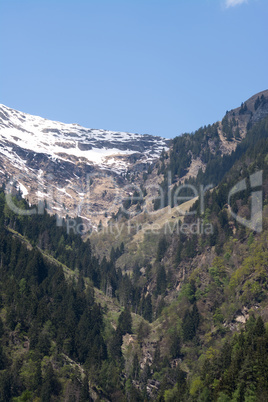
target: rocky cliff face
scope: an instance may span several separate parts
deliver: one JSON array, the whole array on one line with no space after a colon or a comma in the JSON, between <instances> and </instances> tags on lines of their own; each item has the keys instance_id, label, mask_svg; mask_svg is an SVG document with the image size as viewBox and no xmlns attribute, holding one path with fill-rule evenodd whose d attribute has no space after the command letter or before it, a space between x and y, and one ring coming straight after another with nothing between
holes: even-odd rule
<instances>
[{"instance_id":1,"label":"rocky cliff face","mask_svg":"<svg viewBox=\"0 0 268 402\"><path fill-rule=\"evenodd\" d=\"M24 197L28 199L30 203L36 203L43 199L48 201L51 212L57 213L62 216L81 216L91 225L95 226L100 219L105 219L113 212L117 212L120 199L126 194L122 188L127 183L125 179L129 172L133 174L147 170L148 166L158 158L163 149L167 149L169 141L163 138L152 136L84 128L76 124L66 124L52 121L20 112L1 105L0 110L0 180L3 184L13 178L14 183L21 191Z\"/></svg>"}]
</instances>

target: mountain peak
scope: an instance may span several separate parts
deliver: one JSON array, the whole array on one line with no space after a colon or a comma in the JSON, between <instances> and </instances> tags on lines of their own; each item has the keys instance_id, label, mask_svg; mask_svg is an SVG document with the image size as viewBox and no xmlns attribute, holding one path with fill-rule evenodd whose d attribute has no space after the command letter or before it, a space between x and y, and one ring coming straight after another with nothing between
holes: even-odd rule
<instances>
[{"instance_id":1,"label":"mountain peak","mask_svg":"<svg viewBox=\"0 0 268 402\"><path fill-rule=\"evenodd\" d=\"M8 142L12 147L12 144L24 149L37 153L43 153L53 158L73 163L84 161L85 162L92 165L96 164L103 168L112 169L116 172L126 171L129 166L127 155L139 154L139 158L144 162L151 162L160 155L162 149L166 147L168 143L166 139L150 135L143 135L124 132L118 132L99 129L95 129L85 128L77 124L68 124L49 120L36 116L29 115L1 105L0 108L0 141ZM116 163L114 156L126 157Z\"/></svg>"},{"instance_id":2,"label":"mountain peak","mask_svg":"<svg viewBox=\"0 0 268 402\"><path fill-rule=\"evenodd\" d=\"M0 182L6 183L12 176L25 197L32 203L36 203L45 198L49 203L51 212L57 213L63 216L82 216L95 224L99 221L98 211L111 209L111 194L116 194L121 187L125 180L125 176L130 172L135 175L147 170L149 165L158 159L163 149L167 149L170 140L155 136L86 128L76 124L67 124L20 112L1 104L0 109L0 161L1 165L0 174ZM111 212L117 212L119 203L113 202ZM90 184L90 194L86 198L86 194ZM103 177L98 180L97 175Z\"/></svg>"}]
</instances>

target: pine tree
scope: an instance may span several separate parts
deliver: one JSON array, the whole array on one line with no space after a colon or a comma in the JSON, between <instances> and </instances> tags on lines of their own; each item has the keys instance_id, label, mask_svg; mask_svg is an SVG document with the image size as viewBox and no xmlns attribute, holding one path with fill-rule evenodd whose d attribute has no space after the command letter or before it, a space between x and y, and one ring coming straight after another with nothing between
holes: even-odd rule
<instances>
[{"instance_id":1,"label":"pine tree","mask_svg":"<svg viewBox=\"0 0 268 402\"><path fill-rule=\"evenodd\" d=\"M56 377L51 363L49 362L48 366L46 368L43 383L41 390L41 398L42 402L50 402L51 400L51 396L54 395L58 395L60 391L60 384L57 379Z\"/></svg>"},{"instance_id":2,"label":"pine tree","mask_svg":"<svg viewBox=\"0 0 268 402\"><path fill-rule=\"evenodd\" d=\"M162 236L159 241L158 245L157 252L156 260L160 262L164 256L166 252L168 247L168 243L166 237L167 236Z\"/></svg>"},{"instance_id":3,"label":"pine tree","mask_svg":"<svg viewBox=\"0 0 268 402\"><path fill-rule=\"evenodd\" d=\"M140 372L140 366L138 357L137 353L135 353L133 358L132 369L132 377L134 380L138 380Z\"/></svg>"},{"instance_id":4,"label":"pine tree","mask_svg":"<svg viewBox=\"0 0 268 402\"><path fill-rule=\"evenodd\" d=\"M265 330L264 323L261 317L262 316L259 316L256 322L255 327L255 331L254 331L256 336L263 336L265 334Z\"/></svg>"},{"instance_id":5,"label":"pine tree","mask_svg":"<svg viewBox=\"0 0 268 402\"><path fill-rule=\"evenodd\" d=\"M127 333L131 334L132 332L132 320L131 313L129 307L127 307L120 315L118 319L118 326L117 328L119 332L123 335L124 335Z\"/></svg>"},{"instance_id":6,"label":"pine tree","mask_svg":"<svg viewBox=\"0 0 268 402\"><path fill-rule=\"evenodd\" d=\"M187 373L182 370L179 366L177 370L177 379L178 397L178 401L182 401L184 400L183 396L185 395L187 387L186 379L187 377Z\"/></svg>"},{"instance_id":7,"label":"pine tree","mask_svg":"<svg viewBox=\"0 0 268 402\"><path fill-rule=\"evenodd\" d=\"M94 400L90 397L89 390L89 384L87 375L85 375L83 380L82 383L82 387L80 396L79 401L80 402L90 402Z\"/></svg>"},{"instance_id":8,"label":"pine tree","mask_svg":"<svg viewBox=\"0 0 268 402\"><path fill-rule=\"evenodd\" d=\"M164 266L162 265L160 265L157 270L156 287L156 295L164 294L166 290L167 286L166 272Z\"/></svg>"},{"instance_id":9,"label":"pine tree","mask_svg":"<svg viewBox=\"0 0 268 402\"><path fill-rule=\"evenodd\" d=\"M143 316L147 321L152 322L152 313L153 315L152 306L152 299L150 294L144 299L144 303Z\"/></svg>"},{"instance_id":10,"label":"pine tree","mask_svg":"<svg viewBox=\"0 0 268 402\"><path fill-rule=\"evenodd\" d=\"M198 309L196 303L194 303L192 311L188 310L185 314L182 325L183 335L183 337L184 341L188 341L192 340L195 336L199 325L200 317Z\"/></svg>"},{"instance_id":11,"label":"pine tree","mask_svg":"<svg viewBox=\"0 0 268 402\"><path fill-rule=\"evenodd\" d=\"M175 331L171 336L170 353L171 357L174 359L180 358L182 356L181 351L181 340L179 335L177 331Z\"/></svg>"}]
</instances>

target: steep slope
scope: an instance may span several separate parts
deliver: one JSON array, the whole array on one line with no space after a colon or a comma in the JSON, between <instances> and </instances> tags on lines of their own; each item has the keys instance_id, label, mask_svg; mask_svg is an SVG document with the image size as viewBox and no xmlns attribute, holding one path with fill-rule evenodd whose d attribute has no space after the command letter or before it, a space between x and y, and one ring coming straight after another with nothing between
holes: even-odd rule
<instances>
[{"instance_id":1,"label":"steep slope","mask_svg":"<svg viewBox=\"0 0 268 402\"><path fill-rule=\"evenodd\" d=\"M61 216L81 216L85 224L85 230L96 229L100 222L105 226L113 215L123 206L126 211L124 199L130 198L137 189L146 189L147 197L140 203L141 209L159 209L159 201L151 202L158 194L157 187L160 183L166 195L168 187L187 181L205 184L212 183L216 185L230 167L222 166L222 157L231 155L245 137L248 129L268 114L268 90L253 96L238 108L227 112L222 121L199 129L194 134L185 134L170 141L158 137L84 128L76 124L65 124L22 113L4 106L0 106L0 182L4 183L10 178L14 177L14 184L31 203L37 203L41 200L46 199L50 211ZM169 205L166 197L162 206ZM167 182L170 171L171 183Z\"/></svg>"},{"instance_id":2,"label":"steep slope","mask_svg":"<svg viewBox=\"0 0 268 402\"><path fill-rule=\"evenodd\" d=\"M185 134L172 140L170 150L162 153L158 161L151 166L149 171L138 177L129 187L136 191L137 199L133 198L119 205L119 212L110 219L108 227L103 227L103 232L92 236L92 242L96 247L96 253L109 255L112 238L114 245L118 246L123 239L128 245L129 254L122 257L118 263L122 267L127 258L129 266L135 266L137 259L143 264L156 257L150 252L157 249L157 237L167 230L176 229L176 223L178 219L182 221L185 213L190 207L196 197L202 195L202 186L216 187L224 176L249 148L254 147L254 143L260 140L263 134L261 130L252 131L264 117L268 115L268 91L264 91L253 96L238 108L226 113L222 121L200 129L192 134ZM181 201L176 199L175 192L181 197ZM175 202L184 204L174 208Z\"/></svg>"},{"instance_id":3,"label":"steep slope","mask_svg":"<svg viewBox=\"0 0 268 402\"><path fill-rule=\"evenodd\" d=\"M226 162L222 166L224 178L220 178L215 188L205 194L203 209L201 200L191 200L180 208L196 214L181 217L177 209L166 207L151 216L144 206L133 197L128 208L137 215L130 218L122 211L109 220L110 232L101 229L85 242L75 233L66 234L65 220L62 227L56 227L56 218L45 213L41 216L20 216L8 208L8 198L0 190L0 284L1 288L0 333L3 349L0 353L0 399L7 400L17 396L24 400L45 395L55 400L89 400L88 391L94 400L131 401L251 401L266 401L268 397L267 357L268 343L267 321L268 315L267 249L268 239L268 117L260 118L251 124L246 122L246 137L241 139L232 155L219 156ZM17 196L12 199L19 208L30 209L23 198ZM155 225L159 228L150 240L145 229ZM255 107L265 111L265 103L260 98ZM102 258L97 258L91 248L91 239L99 253ZM257 227L250 225L251 220L258 219ZM113 235L112 227L117 227L119 236ZM93 298L104 307L96 306ZM169 160L162 155L161 162ZM206 225L213 229L205 232ZM38 380L42 386L37 388Z\"/></svg>"},{"instance_id":4,"label":"steep slope","mask_svg":"<svg viewBox=\"0 0 268 402\"><path fill-rule=\"evenodd\" d=\"M124 177L130 169L133 173L146 169L148 165L158 158L163 149L167 149L168 140L150 135L143 135L84 128L76 124L66 124L52 121L20 112L1 105L0 110L0 182L4 182L10 177L14 176L23 194L32 204L44 198L49 201L51 210L63 216L67 215L72 216L80 215L96 224L100 219L99 215L95 220L92 212L98 215L99 211L106 210L124 183ZM112 210L119 209L114 202Z\"/></svg>"},{"instance_id":5,"label":"steep slope","mask_svg":"<svg viewBox=\"0 0 268 402\"><path fill-rule=\"evenodd\" d=\"M242 103L240 107L227 112L222 120L214 124L202 127L193 133L187 133L173 139L171 143L170 150L162 153L154 173L162 177L160 194L162 191L166 195L163 203L159 199L154 202L154 209L159 209L165 207L170 203L167 196L170 189L172 192L171 200L180 185L186 184L197 187L210 185L212 187L216 186L224 176L224 175L241 156L241 152L245 152L247 147L247 133L251 128L268 115L268 90L259 93L253 96L246 101ZM193 192L189 190L179 195L191 196ZM152 179L149 174L148 180Z\"/></svg>"},{"instance_id":6,"label":"steep slope","mask_svg":"<svg viewBox=\"0 0 268 402\"><path fill-rule=\"evenodd\" d=\"M93 129L87 129L82 127L77 124L68 124L47 120L40 117L30 115L9 108L0 104L0 115L1 139L2 145L6 144L27 150L33 153L45 154L52 160L57 159L72 163L85 162L90 165L97 165L98 167L113 170L118 173L126 171L129 165L132 164L131 159L127 156L135 154L140 163L145 163L154 160L167 145L167 140L149 135L144 135ZM16 157L16 154L11 152L9 158ZM15 158L14 163L18 163Z\"/></svg>"},{"instance_id":7,"label":"steep slope","mask_svg":"<svg viewBox=\"0 0 268 402\"><path fill-rule=\"evenodd\" d=\"M266 401L268 396L267 357L268 334L267 329L268 309L267 254L268 232L268 119L264 118L248 129L244 152L238 152L236 160L215 189L206 194L204 213L198 200L191 210L197 214L184 217L185 226L191 229L155 233L151 243L145 237L140 244L146 252L147 262L137 248L133 253L137 258L132 272L127 271L133 282L141 288L141 298L145 303L139 311L142 316L151 322L150 326L144 324L124 343L126 374L138 391L136 400L191 401ZM262 231L244 225L237 217L254 220L253 199L255 207L262 207ZM130 267L131 242L125 244L125 253L117 258L118 266ZM211 224L213 230L208 232L196 230L198 221ZM242 188L229 199L228 194L240 182L246 183L246 188ZM254 182L254 175L261 172L262 182ZM262 194L256 205L257 193L260 189ZM131 288L127 288L127 295L131 294ZM174 214L174 220L179 218Z\"/></svg>"},{"instance_id":8,"label":"steep slope","mask_svg":"<svg viewBox=\"0 0 268 402\"><path fill-rule=\"evenodd\" d=\"M171 144L170 151L165 156L163 155L159 168L162 173L167 170L171 171L173 181L184 181L190 178L195 178L200 170L204 172L209 162L225 155L229 155L235 150L237 146L245 137L249 128L268 115L268 89L253 96L246 101L242 103L240 107L227 111L222 121L203 127L191 134L184 134L173 139Z\"/></svg>"}]
</instances>

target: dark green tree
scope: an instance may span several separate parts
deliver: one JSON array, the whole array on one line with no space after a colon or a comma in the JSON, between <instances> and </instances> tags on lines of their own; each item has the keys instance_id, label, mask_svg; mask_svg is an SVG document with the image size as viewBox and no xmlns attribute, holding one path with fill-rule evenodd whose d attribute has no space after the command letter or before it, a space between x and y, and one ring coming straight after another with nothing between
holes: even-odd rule
<instances>
[{"instance_id":1,"label":"dark green tree","mask_svg":"<svg viewBox=\"0 0 268 402\"><path fill-rule=\"evenodd\" d=\"M157 252L156 260L160 262L164 256L167 250L168 246L168 244L166 236L162 236L159 241L158 245Z\"/></svg>"},{"instance_id":2,"label":"dark green tree","mask_svg":"<svg viewBox=\"0 0 268 402\"><path fill-rule=\"evenodd\" d=\"M164 267L163 265L159 265L157 269L156 286L156 295L160 295L165 293L167 286L166 272Z\"/></svg>"},{"instance_id":3,"label":"dark green tree","mask_svg":"<svg viewBox=\"0 0 268 402\"><path fill-rule=\"evenodd\" d=\"M127 333L131 334L132 332L132 319L130 309L129 307L128 307L124 309L124 310L120 315L118 319L118 323L117 330L123 335L125 335Z\"/></svg>"}]
</instances>

